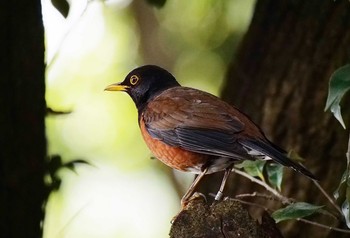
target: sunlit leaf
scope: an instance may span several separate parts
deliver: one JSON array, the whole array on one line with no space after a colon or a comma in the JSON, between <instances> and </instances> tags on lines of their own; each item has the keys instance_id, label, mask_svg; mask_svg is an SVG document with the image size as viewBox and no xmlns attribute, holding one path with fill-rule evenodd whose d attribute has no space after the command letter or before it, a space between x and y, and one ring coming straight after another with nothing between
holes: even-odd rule
<instances>
[{"instance_id":1,"label":"sunlit leaf","mask_svg":"<svg viewBox=\"0 0 350 238\"><path fill-rule=\"evenodd\" d=\"M322 209L323 206L318 206L311 204L303 202L298 202L300 203L294 203L284 208L278 210L273 213L272 212L272 216L276 222L277 223L286 220L301 218L308 216L309 216Z\"/></svg>"},{"instance_id":2,"label":"sunlit leaf","mask_svg":"<svg viewBox=\"0 0 350 238\"><path fill-rule=\"evenodd\" d=\"M235 166L238 168L242 168L250 175L254 177L258 177L262 180L264 181L265 180L263 174L263 169L266 162L267 161L262 160L258 160L254 161L247 160Z\"/></svg>"},{"instance_id":3,"label":"sunlit leaf","mask_svg":"<svg viewBox=\"0 0 350 238\"><path fill-rule=\"evenodd\" d=\"M342 117L341 112L340 102L345 93L350 89L350 64L348 64L336 70L332 75L330 79L328 96L325 108L325 111L329 109L331 110L335 117L345 129L345 124Z\"/></svg>"},{"instance_id":4,"label":"sunlit leaf","mask_svg":"<svg viewBox=\"0 0 350 238\"><path fill-rule=\"evenodd\" d=\"M273 163L268 163L266 166L266 171L268 176L268 180L270 184L271 184L273 188L277 188L280 192L281 188L282 181L283 175L283 166L279 164Z\"/></svg>"}]
</instances>

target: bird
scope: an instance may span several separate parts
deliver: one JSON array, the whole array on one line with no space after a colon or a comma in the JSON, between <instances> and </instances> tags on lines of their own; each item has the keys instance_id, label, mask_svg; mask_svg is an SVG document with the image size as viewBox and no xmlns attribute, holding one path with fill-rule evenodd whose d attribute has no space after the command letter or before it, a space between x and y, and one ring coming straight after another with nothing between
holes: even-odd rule
<instances>
[{"instance_id":1,"label":"bird","mask_svg":"<svg viewBox=\"0 0 350 238\"><path fill-rule=\"evenodd\" d=\"M154 156L168 166L178 170L198 174L181 200L181 204L184 208L195 192L198 184L205 175L225 171L219 190L215 196L215 200L222 200L224 187L234 165L245 160L271 160L276 163L291 168L315 181L316 177L302 165L291 160L285 151L270 141L259 126L255 123L244 113L234 106L207 92L193 88L181 86L172 74L157 65L145 65L134 69L125 77L124 81L107 86L104 90L126 92L132 99L136 106L138 113L138 122L143 139Z\"/></svg>"}]
</instances>

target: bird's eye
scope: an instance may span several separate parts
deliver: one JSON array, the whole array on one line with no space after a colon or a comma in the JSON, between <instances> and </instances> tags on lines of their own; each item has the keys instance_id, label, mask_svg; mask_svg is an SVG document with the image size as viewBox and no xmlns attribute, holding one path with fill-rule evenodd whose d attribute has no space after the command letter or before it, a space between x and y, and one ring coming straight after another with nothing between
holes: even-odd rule
<instances>
[{"instance_id":1,"label":"bird's eye","mask_svg":"<svg viewBox=\"0 0 350 238\"><path fill-rule=\"evenodd\" d=\"M132 85L136 85L139 80L139 77L136 75L132 75L130 78L130 84Z\"/></svg>"}]
</instances>

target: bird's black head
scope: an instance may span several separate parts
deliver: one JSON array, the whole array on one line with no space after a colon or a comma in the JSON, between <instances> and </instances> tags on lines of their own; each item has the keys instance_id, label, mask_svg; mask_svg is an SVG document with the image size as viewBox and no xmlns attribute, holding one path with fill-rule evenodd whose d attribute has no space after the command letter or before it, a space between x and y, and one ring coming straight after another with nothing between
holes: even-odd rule
<instances>
[{"instance_id":1,"label":"bird's black head","mask_svg":"<svg viewBox=\"0 0 350 238\"><path fill-rule=\"evenodd\" d=\"M126 77L123 82L114 84L107 86L105 90L110 91L122 91L126 92L130 95L139 111L142 111L143 109L151 99L158 95L165 90L172 87L180 86L172 74L160 67L153 65L146 65L137 68L131 71Z\"/></svg>"}]
</instances>

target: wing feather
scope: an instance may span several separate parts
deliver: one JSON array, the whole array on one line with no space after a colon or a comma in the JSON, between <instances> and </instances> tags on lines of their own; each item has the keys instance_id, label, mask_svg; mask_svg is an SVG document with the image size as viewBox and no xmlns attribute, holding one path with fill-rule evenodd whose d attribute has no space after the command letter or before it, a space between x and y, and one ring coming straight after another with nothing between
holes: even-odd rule
<instances>
[{"instance_id":1,"label":"wing feather","mask_svg":"<svg viewBox=\"0 0 350 238\"><path fill-rule=\"evenodd\" d=\"M182 87L180 97L175 87L156 97L152 102L148 104L142 116L147 129L151 136L160 140L169 145L180 147L189 151L221 157L241 158L246 157L246 151L236 142L237 134L243 130L245 126L243 122L238 119L232 112L232 107L216 97L201 91L189 88ZM183 90L187 91L185 94Z\"/></svg>"}]
</instances>

